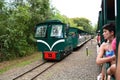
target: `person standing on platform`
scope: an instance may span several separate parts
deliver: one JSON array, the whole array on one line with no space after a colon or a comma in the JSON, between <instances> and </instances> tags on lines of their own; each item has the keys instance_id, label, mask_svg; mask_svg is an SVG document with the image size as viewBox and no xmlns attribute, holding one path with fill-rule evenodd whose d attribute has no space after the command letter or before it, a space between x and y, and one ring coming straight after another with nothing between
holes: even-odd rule
<instances>
[{"instance_id":1,"label":"person standing on platform","mask_svg":"<svg viewBox=\"0 0 120 80\"><path fill-rule=\"evenodd\" d=\"M97 39L97 44L100 48L101 41L101 38L99 33L98 32Z\"/></svg>"}]
</instances>

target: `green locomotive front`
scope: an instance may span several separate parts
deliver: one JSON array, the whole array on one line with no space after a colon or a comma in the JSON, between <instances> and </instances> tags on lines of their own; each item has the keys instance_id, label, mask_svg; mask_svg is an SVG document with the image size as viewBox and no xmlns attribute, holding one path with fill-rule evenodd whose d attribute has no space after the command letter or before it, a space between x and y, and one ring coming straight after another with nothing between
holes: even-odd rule
<instances>
[{"instance_id":1,"label":"green locomotive front","mask_svg":"<svg viewBox=\"0 0 120 80\"><path fill-rule=\"evenodd\" d=\"M36 25L35 33L35 37L37 40L37 44L39 52L40 51L42 51L44 61L45 60L60 60L70 53L73 49L72 44L72 40L71 36L68 35L68 31L69 33L68 29L69 27L65 24L58 20L51 20L49 21L45 21L47 22L40 23Z\"/></svg>"}]
</instances>

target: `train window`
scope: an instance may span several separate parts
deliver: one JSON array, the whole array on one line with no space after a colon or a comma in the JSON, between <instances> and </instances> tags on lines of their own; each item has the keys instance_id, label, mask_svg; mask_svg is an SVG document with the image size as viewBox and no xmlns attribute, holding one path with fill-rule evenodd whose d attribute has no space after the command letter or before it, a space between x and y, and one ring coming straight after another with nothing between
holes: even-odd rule
<instances>
[{"instance_id":1,"label":"train window","mask_svg":"<svg viewBox=\"0 0 120 80\"><path fill-rule=\"evenodd\" d=\"M35 37L45 37L46 35L47 26L46 25L42 25L42 26L37 27L35 35Z\"/></svg>"},{"instance_id":2,"label":"train window","mask_svg":"<svg viewBox=\"0 0 120 80\"><path fill-rule=\"evenodd\" d=\"M52 25L51 34L50 36L52 37L63 38L62 27L62 25Z\"/></svg>"}]
</instances>

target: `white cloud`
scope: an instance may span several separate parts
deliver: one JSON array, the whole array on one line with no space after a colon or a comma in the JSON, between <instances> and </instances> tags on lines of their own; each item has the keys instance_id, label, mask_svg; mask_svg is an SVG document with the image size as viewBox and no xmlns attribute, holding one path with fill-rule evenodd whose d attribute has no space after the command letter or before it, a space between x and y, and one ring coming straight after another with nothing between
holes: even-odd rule
<instances>
[{"instance_id":1,"label":"white cloud","mask_svg":"<svg viewBox=\"0 0 120 80\"><path fill-rule=\"evenodd\" d=\"M89 19L93 24L97 23L98 18L98 14L100 10L101 6L101 0L52 0L53 7L54 5L60 12L62 14L66 15L66 16L71 18L72 17L84 17Z\"/></svg>"}]
</instances>

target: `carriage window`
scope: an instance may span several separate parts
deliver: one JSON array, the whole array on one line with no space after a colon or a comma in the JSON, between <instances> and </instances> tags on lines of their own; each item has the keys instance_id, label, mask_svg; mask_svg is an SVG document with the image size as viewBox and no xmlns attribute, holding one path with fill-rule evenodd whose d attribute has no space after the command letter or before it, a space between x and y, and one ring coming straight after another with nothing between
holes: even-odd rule
<instances>
[{"instance_id":1,"label":"carriage window","mask_svg":"<svg viewBox=\"0 0 120 80\"><path fill-rule=\"evenodd\" d=\"M47 26L44 25L42 26L37 27L37 28L36 32L35 37L45 37L46 35Z\"/></svg>"},{"instance_id":2,"label":"carriage window","mask_svg":"<svg viewBox=\"0 0 120 80\"><path fill-rule=\"evenodd\" d=\"M62 25L52 25L51 34L50 36L52 37L63 38L62 27Z\"/></svg>"}]
</instances>

